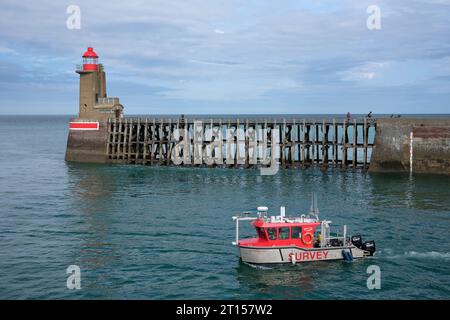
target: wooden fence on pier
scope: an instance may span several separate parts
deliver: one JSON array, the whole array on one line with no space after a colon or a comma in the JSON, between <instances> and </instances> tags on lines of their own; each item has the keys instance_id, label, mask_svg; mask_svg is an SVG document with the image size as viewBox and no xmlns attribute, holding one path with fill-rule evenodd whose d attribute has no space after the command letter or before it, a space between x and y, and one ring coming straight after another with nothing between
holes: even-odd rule
<instances>
[{"instance_id":1,"label":"wooden fence on pier","mask_svg":"<svg viewBox=\"0 0 450 320\"><path fill-rule=\"evenodd\" d=\"M281 168L297 168L314 166L327 167L357 168L368 169L375 132L376 121L372 119L296 119L199 119L177 118L121 118L123 119L108 119L106 154L109 161L115 163L127 163L149 165L171 165L217 167L237 167L250 168L270 166L270 160L276 160Z\"/></svg>"}]
</instances>

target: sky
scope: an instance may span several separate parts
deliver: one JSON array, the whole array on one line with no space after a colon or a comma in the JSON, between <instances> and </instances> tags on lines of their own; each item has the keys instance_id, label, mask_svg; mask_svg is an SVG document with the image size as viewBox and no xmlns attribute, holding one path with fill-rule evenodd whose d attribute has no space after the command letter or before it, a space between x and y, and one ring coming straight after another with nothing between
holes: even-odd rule
<instances>
[{"instance_id":1,"label":"sky","mask_svg":"<svg viewBox=\"0 0 450 320\"><path fill-rule=\"evenodd\" d=\"M302 114L382 113L450 113L450 0L281 0L200 0L54 1L0 0L0 114L76 114L78 110L79 77L74 67L81 62L81 56L88 46L93 46L106 70L108 96L120 97L125 114L267 114L273 113ZM380 10L380 29L369 29L366 24L371 15L366 8L375 4ZM66 10L72 4L80 8L80 29L69 29L66 24L72 13Z\"/></svg>"}]
</instances>

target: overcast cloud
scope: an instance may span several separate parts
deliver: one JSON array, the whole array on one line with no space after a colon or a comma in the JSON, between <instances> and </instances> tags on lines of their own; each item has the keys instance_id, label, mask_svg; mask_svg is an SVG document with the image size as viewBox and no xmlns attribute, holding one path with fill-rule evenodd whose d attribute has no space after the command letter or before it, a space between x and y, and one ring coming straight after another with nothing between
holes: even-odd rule
<instances>
[{"instance_id":1,"label":"overcast cloud","mask_svg":"<svg viewBox=\"0 0 450 320\"><path fill-rule=\"evenodd\" d=\"M450 0L360 0L310 1L217 0L105 1L23 1L1 0L0 5L0 114L76 114L78 104L78 76L74 70L87 46L93 46L106 70L109 96L120 96L127 114L268 113L364 113L371 110L375 113L450 113ZM81 7L81 30L70 30L66 27L67 7L73 4ZM374 4L381 8L381 30L367 30L367 7Z\"/></svg>"}]
</instances>

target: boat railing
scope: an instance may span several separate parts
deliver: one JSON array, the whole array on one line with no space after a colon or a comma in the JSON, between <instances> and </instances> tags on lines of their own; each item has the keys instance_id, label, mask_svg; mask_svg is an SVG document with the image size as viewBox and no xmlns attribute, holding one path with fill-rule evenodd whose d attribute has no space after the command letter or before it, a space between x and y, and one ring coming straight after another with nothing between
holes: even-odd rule
<instances>
[{"instance_id":1,"label":"boat railing","mask_svg":"<svg viewBox=\"0 0 450 320\"><path fill-rule=\"evenodd\" d=\"M238 245L239 241L239 222L242 221L249 221L256 220L260 217L241 216L239 215L231 217L235 222L236 220L236 238L234 242L231 243L234 245Z\"/></svg>"},{"instance_id":2,"label":"boat railing","mask_svg":"<svg viewBox=\"0 0 450 320\"><path fill-rule=\"evenodd\" d=\"M329 245L330 245L331 241L334 240L342 241L343 245L346 245L347 241L347 227L345 224L343 227L343 235L339 237L339 234L332 236L330 231L329 224L330 222L325 221L325 223L322 223L321 233L323 238L321 242L321 247L325 247Z\"/></svg>"},{"instance_id":3,"label":"boat railing","mask_svg":"<svg viewBox=\"0 0 450 320\"><path fill-rule=\"evenodd\" d=\"M327 237L326 239L327 241L332 240L344 240L347 238L343 236L334 236L332 237Z\"/></svg>"}]
</instances>

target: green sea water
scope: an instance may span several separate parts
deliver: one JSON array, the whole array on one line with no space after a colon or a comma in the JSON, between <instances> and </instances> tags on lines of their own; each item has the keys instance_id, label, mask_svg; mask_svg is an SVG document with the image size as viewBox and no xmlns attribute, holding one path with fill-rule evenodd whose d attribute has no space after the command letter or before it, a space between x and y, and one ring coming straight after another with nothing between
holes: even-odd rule
<instances>
[{"instance_id":1,"label":"green sea water","mask_svg":"<svg viewBox=\"0 0 450 320\"><path fill-rule=\"evenodd\" d=\"M437 175L381 174L335 170L322 171L317 169L280 171L276 176L261 176L257 170L148 167L138 166L70 164L64 161L69 116L1 116L0 125L0 299L325 299L450 299L450 177ZM309 208L311 191L317 194L321 218L332 220L338 227L347 224L351 234L361 233L364 238L376 240L377 251L374 257L349 263L340 261L270 267L257 267L241 263L233 245L235 228L231 217L237 213L263 205L277 212L284 205L288 214L305 213ZM68 265L79 265L81 272L81 290L69 290L66 285ZM367 289L367 267L377 264L381 271L381 290ZM249 227L244 227L240 234L250 236L255 232Z\"/></svg>"}]
</instances>

